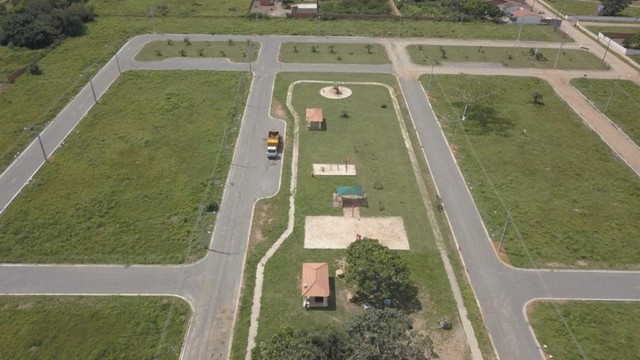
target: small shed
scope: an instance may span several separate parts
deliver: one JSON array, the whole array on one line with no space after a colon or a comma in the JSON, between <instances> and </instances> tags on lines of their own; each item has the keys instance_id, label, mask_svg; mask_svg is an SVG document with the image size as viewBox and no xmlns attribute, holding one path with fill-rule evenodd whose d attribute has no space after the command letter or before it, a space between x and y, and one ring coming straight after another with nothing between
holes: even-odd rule
<instances>
[{"instance_id":1,"label":"small shed","mask_svg":"<svg viewBox=\"0 0 640 360\"><path fill-rule=\"evenodd\" d=\"M355 185L351 186L338 186L334 195L334 207L349 207L353 206L358 207L368 207L367 197L361 186Z\"/></svg>"},{"instance_id":2,"label":"small shed","mask_svg":"<svg viewBox=\"0 0 640 360\"><path fill-rule=\"evenodd\" d=\"M308 130L322 130L324 121L323 112L323 108L306 108L306 118L307 126Z\"/></svg>"},{"instance_id":3,"label":"small shed","mask_svg":"<svg viewBox=\"0 0 640 360\"><path fill-rule=\"evenodd\" d=\"M302 276L301 293L303 297L303 306L307 309L311 307L327 307L329 304L329 297L331 293L329 279L329 268L327 263L303 263L302 268Z\"/></svg>"}]
</instances>

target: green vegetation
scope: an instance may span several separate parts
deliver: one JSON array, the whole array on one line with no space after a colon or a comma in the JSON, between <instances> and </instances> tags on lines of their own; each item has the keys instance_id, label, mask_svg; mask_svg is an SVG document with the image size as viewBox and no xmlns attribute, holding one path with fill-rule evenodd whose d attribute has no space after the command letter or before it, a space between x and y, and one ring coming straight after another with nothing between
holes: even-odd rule
<instances>
[{"instance_id":1,"label":"green vegetation","mask_svg":"<svg viewBox=\"0 0 640 360\"><path fill-rule=\"evenodd\" d=\"M546 2L559 11L564 14L573 15L583 15L592 16L597 15L597 8L602 2L595 0L550 0ZM640 5L636 2L623 10L617 15L620 16L635 17L640 15ZM620 0L611 0L615 2Z\"/></svg>"},{"instance_id":2,"label":"green vegetation","mask_svg":"<svg viewBox=\"0 0 640 360\"><path fill-rule=\"evenodd\" d=\"M354 296L354 302L361 305L368 304L378 308L384 308L386 299L392 300L393 307L410 312L420 308L417 296L417 290L410 278L410 271L405 261L396 252L381 244L377 240L364 238L351 243L347 249L345 263L345 281L350 291Z\"/></svg>"},{"instance_id":3,"label":"green vegetation","mask_svg":"<svg viewBox=\"0 0 640 360\"><path fill-rule=\"evenodd\" d=\"M218 41L190 41L187 37L183 41L177 42L169 40L165 41L157 41L146 44L142 50L136 55L135 59L139 61L159 61L167 58L178 57L203 57L226 58L233 62L239 62L256 61L260 48L260 43L254 42L249 40L245 41L239 41L229 40L224 42Z\"/></svg>"},{"instance_id":4,"label":"green vegetation","mask_svg":"<svg viewBox=\"0 0 640 360\"><path fill-rule=\"evenodd\" d=\"M7 359L149 359L178 359L182 348L183 339L191 314L188 304L180 299L167 297L99 296L1 296L0 301L0 358Z\"/></svg>"},{"instance_id":5,"label":"green vegetation","mask_svg":"<svg viewBox=\"0 0 640 360\"><path fill-rule=\"evenodd\" d=\"M344 280L332 277L332 293L338 295L330 300L330 311L305 311L299 294L301 262L329 262L331 275L339 266L338 261L345 256L345 250L308 250L303 248L304 218L308 215L326 215L341 216L341 209L332 207L330 198L337 185L361 184L368 193L370 207L360 209L362 217L402 215L412 251L398 252L411 268L411 279L418 287L422 310L414 315L428 332L434 332L438 321L444 317L457 318L455 306L441 260L427 223L423 205L419 203L419 195L387 89L377 86L347 85L355 92L351 97L340 101L341 106L335 106L335 101L319 97L319 88L331 85L333 81L377 81L391 84L398 91L395 79L382 75L357 75L281 74L276 82L276 103L283 104L289 84L298 79L321 79L328 82L323 84L300 84L295 87L293 102L297 112L303 114L305 107L323 107L328 131L301 131L298 185L296 201L296 216L294 232L267 264L258 341L263 341L284 326L298 328L312 323L321 326L334 324L362 311L360 307L349 303ZM275 225L266 227L269 231L250 253L243 295L233 348L233 358L242 358L246 343L246 333L255 265L261 254L252 252L262 246L268 247L280 234L285 225L286 218L275 217ZM358 178L310 177L309 172L313 162L343 163L348 156L358 169ZM449 340L446 333L439 333L436 348ZM394 161L394 174L384 171L387 161ZM356 131L364 135L355 141L348 134ZM268 206L285 207L286 200L280 199L281 203L273 202ZM373 188L376 182L382 184L380 191ZM286 214L286 210L279 209L277 213ZM349 118L340 116L344 110Z\"/></svg>"},{"instance_id":6,"label":"green vegetation","mask_svg":"<svg viewBox=\"0 0 640 360\"><path fill-rule=\"evenodd\" d=\"M86 30L84 23L93 20L94 16L93 9L85 4L83 0L78 1L68 0L43 0L39 1L21 1L19 6L14 7L5 14L0 16L0 45L7 46L26 47L32 49L37 49L46 47L69 36L79 36L84 34Z\"/></svg>"},{"instance_id":7,"label":"green vegetation","mask_svg":"<svg viewBox=\"0 0 640 360\"><path fill-rule=\"evenodd\" d=\"M11 72L23 68L39 59L43 55L43 50L32 50L24 48L12 48L0 46L0 83L7 82L7 78Z\"/></svg>"},{"instance_id":8,"label":"green vegetation","mask_svg":"<svg viewBox=\"0 0 640 360\"><path fill-rule=\"evenodd\" d=\"M54 155L55 159L46 164L0 217L0 262L81 263L182 263L203 255L202 245L213 225L214 215L206 210L210 205L219 203L234 146L248 85L247 75L238 73L188 72L126 72Z\"/></svg>"},{"instance_id":9,"label":"green vegetation","mask_svg":"<svg viewBox=\"0 0 640 360\"><path fill-rule=\"evenodd\" d=\"M632 242L639 236L636 225L640 220L640 196L636 190L640 184L640 180L571 110L553 91L547 83L539 79L506 77L474 77L487 89L503 89L486 101L471 105L464 123L460 121L464 101L459 99L459 76L438 76L430 82L434 108L447 137L456 150L456 157L488 230L494 240L499 240L508 210L511 214L504 245L512 264L523 267L580 267L637 268L640 251ZM533 104L532 92L541 93L543 105ZM426 88L429 81L429 75L421 78Z\"/></svg>"},{"instance_id":10,"label":"green vegetation","mask_svg":"<svg viewBox=\"0 0 640 360\"><path fill-rule=\"evenodd\" d=\"M383 45L375 44L323 44L301 43L282 43L279 55L279 61L287 63L333 63L356 64L385 64L389 63L389 58Z\"/></svg>"},{"instance_id":11,"label":"green vegetation","mask_svg":"<svg viewBox=\"0 0 640 360\"><path fill-rule=\"evenodd\" d=\"M66 104L87 82L89 76L94 74L130 37L138 34L156 31L163 33L278 34L299 35L341 35L441 37L471 39L517 39L518 27L483 23L457 23L426 21L402 21L400 28L397 21L367 21L343 20L339 21L284 19L264 19L185 17L100 17L87 25L87 35L80 37L68 39L37 63L44 73L40 76L24 75L18 79L14 85L0 96L0 134L0 171L4 170L14 158ZM521 40L557 41L569 39L560 32L548 27L523 27Z\"/></svg>"},{"instance_id":12,"label":"green vegetation","mask_svg":"<svg viewBox=\"0 0 640 360\"><path fill-rule=\"evenodd\" d=\"M602 112L606 115L633 140L636 144L640 144L640 123L638 123L638 115L640 112L640 87L631 81L625 80L604 80L580 78L571 81L571 84L575 87L585 96Z\"/></svg>"},{"instance_id":13,"label":"green vegetation","mask_svg":"<svg viewBox=\"0 0 640 360\"><path fill-rule=\"evenodd\" d=\"M577 360L586 358L591 359L636 359L640 351L640 334L637 330L637 322L640 317L640 307L638 303L622 302L579 301L555 302L545 302L532 303L529 315L529 320L540 344L547 345L545 352L558 359ZM573 341L572 336L576 339L578 345ZM570 334L566 326L571 330ZM561 318L558 313L563 314ZM581 355L580 350L585 353Z\"/></svg>"},{"instance_id":14,"label":"green vegetation","mask_svg":"<svg viewBox=\"0 0 640 360\"><path fill-rule=\"evenodd\" d=\"M241 16L246 14L252 2L244 0L218 0L214 1L200 0L186 2L179 0L165 0L161 1L147 0L123 1L113 0L89 0L90 5L94 6L97 14L101 16L135 16L160 18L187 17L222 17Z\"/></svg>"},{"instance_id":15,"label":"green vegetation","mask_svg":"<svg viewBox=\"0 0 640 360\"><path fill-rule=\"evenodd\" d=\"M597 36L598 32L623 32L636 33L640 31L640 26L609 26L605 23L601 25L596 25L585 27L590 31Z\"/></svg>"},{"instance_id":16,"label":"green vegetation","mask_svg":"<svg viewBox=\"0 0 640 360\"><path fill-rule=\"evenodd\" d=\"M605 70L606 66L602 61L585 50L559 49L509 48L501 47L442 46L410 45L407 50L413 62L417 64L436 65L460 62L476 62L495 63L505 67L555 68L557 57L557 69Z\"/></svg>"},{"instance_id":17,"label":"green vegetation","mask_svg":"<svg viewBox=\"0 0 640 360\"><path fill-rule=\"evenodd\" d=\"M359 1L353 0L319 0L319 11L323 14L370 14L374 15L381 14L392 14L388 0L363 0Z\"/></svg>"}]
</instances>

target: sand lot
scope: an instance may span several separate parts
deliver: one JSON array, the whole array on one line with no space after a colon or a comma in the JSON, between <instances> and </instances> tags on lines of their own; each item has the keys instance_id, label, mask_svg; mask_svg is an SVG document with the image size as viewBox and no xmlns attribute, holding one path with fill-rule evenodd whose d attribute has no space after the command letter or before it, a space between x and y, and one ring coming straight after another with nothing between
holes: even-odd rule
<instances>
[{"instance_id":1,"label":"sand lot","mask_svg":"<svg viewBox=\"0 0 640 360\"><path fill-rule=\"evenodd\" d=\"M310 249L342 249L347 248L350 243L356 240L358 234L363 237L377 239L382 244L392 249L401 250L409 250L409 245L402 217L376 217L370 218L327 216L307 216L305 219L305 232L304 247Z\"/></svg>"}]
</instances>

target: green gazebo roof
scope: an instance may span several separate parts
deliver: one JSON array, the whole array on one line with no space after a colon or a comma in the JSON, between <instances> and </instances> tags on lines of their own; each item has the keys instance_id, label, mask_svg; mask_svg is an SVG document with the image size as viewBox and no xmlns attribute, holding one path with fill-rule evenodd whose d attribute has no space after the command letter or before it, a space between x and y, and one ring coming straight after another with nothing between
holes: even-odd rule
<instances>
[{"instance_id":1,"label":"green gazebo roof","mask_svg":"<svg viewBox=\"0 0 640 360\"><path fill-rule=\"evenodd\" d=\"M347 196L360 197L364 198L365 194L361 186L355 185L353 186L338 186L336 190L337 194L342 197Z\"/></svg>"}]
</instances>

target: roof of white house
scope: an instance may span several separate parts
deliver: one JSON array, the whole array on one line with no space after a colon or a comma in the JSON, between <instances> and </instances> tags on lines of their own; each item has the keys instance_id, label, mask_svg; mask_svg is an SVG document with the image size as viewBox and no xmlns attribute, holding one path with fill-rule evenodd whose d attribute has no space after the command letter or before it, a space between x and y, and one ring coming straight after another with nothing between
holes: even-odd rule
<instances>
[{"instance_id":1,"label":"roof of white house","mask_svg":"<svg viewBox=\"0 0 640 360\"><path fill-rule=\"evenodd\" d=\"M302 4L298 4L292 5L292 7L296 7L299 9L317 9L317 4L313 3L300 3Z\"/></svg>"},{"instance_id":2,"label":"roof of white house","mask_svg":"<svg viewBox=\"0 0 640 360\"><path fill-rule=\"evenodd\" d=\"M302 286L301 291L302 295L312 297L317 296L326 297L330 295L329 274L328 263L303 263L302 270Z\"/></svg>"}]
</instances>

